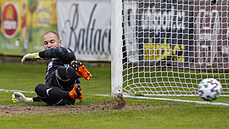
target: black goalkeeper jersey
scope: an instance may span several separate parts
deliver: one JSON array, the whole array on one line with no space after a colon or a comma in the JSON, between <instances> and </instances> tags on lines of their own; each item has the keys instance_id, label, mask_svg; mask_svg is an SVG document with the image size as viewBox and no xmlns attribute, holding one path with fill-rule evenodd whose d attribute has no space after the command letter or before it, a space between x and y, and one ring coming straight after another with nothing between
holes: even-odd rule
<instances>
[{"instance_id":1,"label":"black goalkeeper jersey","mask_svg":"<svg viewBox=\"0 0 229 129\"><path fill-rule=\"evenodd\" d=\"M55 71L59 66L63 66L68 67L70 66L71 61L76 60L75 54L74 53L71 49L67 48L59 47L54 47L56 48L52 48L41 52L39 52L39 56L42 58L51 58L51 59L47 67L45 81L46 79L46 84L47 86L51 86L53 85L52 80L54 76L55 72Z\"/></svg>"}]
</instances>

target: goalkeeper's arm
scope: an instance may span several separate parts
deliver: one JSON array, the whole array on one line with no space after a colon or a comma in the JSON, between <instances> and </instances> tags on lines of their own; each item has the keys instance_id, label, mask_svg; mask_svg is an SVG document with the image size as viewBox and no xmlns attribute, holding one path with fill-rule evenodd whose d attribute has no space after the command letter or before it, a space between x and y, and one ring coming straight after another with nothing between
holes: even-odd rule
<instances>
[{"instance_id":1,"label":"goalkeeper's arm","mask_svg":"<svg viewBox=\"0 0 229 129\"><path fill-rule=\"evenodd\" d=\"M34 102L33 99L34 98L25 97L22 93L18 92L14 92L12 96L12 101L15 102Z\"/></svg>"},{"instance_id":2,"label":"goalkeeper's arm","mask_svg":"<svg viewBox=\"0 0 229 129\"><path fill-rule=\"evenodd\" d=\"M38 59L45 58L59 58L65 62L66 64L68 63L70 64L72 60L76 60L74 53L71 49L67 49L62 47L57 47L53 48L43 51L36 53L29 53L24 56L21 61L23 63L27 62L28 61L34 61Z\"/></svg>"},{"instance_id":3,"label":"goalkeeper's arm","mask_svg":"<svg viewBox=\"0 0 229 129\"><path fill-rule=\"evenodd\" d=\"M38 59L41 59L39 55L39 53L29 53L25 55L24 55L22 59L21 60L21 61L23 64L28 61L34 61Z\"/></svg>"}]
</instances>

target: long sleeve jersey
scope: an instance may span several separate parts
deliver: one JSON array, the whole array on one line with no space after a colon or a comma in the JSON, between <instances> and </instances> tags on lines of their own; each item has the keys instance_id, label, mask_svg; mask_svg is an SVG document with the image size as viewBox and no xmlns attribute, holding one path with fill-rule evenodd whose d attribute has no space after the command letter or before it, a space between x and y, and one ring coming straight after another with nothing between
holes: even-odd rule
<instances>
[{"instance_id":1,"label":"long sleeve jersey","mask_svg":"<svg viewBox=\"0 0 229 129\"><path fill-rule=\"evenodd\" d=\"M39 52L39 56L42 58L51 58L51 59L47 67L45 81L46 79L46 85L52 85L52 79L55 73L55 71L59 66L63 66L68 67L70 65L71 61L76 60L75 54L74 53L71 49L67 48L59 47L54 47L56 48L52 48L44 51Z\"/></svg>"}]
</instances>

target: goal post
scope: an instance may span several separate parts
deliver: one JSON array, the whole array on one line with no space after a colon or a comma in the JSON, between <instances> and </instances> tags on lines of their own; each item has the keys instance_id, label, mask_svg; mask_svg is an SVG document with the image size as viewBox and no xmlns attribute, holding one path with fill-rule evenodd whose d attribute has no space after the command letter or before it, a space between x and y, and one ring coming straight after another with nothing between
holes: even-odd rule
<instances>
[{"instance_id":1,"label":"goal post","mask_svg":"<svg viewBox=\"0 0 229 129\"><path fill-rule=\"evenodd\" d=\"M122 40L122 0L111 0L111 6L112 4L111 13L111 36L112 34L111 39L111 93L113 96L117 96L118 94L122 94L122 86L123 80L122 76L123 76L122 72L123 68L122 61L123 56L122 55L122 45L123 47Z\"/></svg>"},{"instance_id":2,"label":"goal post","mask_svg":"<svg viewBox=\"0 0 229 129\"><path fill-rule=\"evenodd\" d=\"M111 94L114 95L118 94L154 96L197 96L198 83L205 78L215 78L222 84L223 90L222 96L229 96L229 21L229 1L225 0L152 0L111 0L112 12L111 17Z\"/></svg>"}]
</instances>

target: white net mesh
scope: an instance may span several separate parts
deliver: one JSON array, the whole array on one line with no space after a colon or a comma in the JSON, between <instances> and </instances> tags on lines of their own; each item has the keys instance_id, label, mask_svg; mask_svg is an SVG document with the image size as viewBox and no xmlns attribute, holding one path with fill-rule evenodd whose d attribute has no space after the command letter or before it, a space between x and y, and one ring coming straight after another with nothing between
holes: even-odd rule
<instances>
[{"instance_id":1,"label":"white net mesh","mask_svg":"<svg viewBox=\"0 0 229 129\"><path fill-rule=\"evenodd\" d=\"M148 95L165 95L188 96L193 96L197 95L197 85L203 78L214 78L221 82L223 89L222 95L227 96L229 95L229 43L229 2L226 0L219 1L209 0L123 0L122 4L123 20L123 92L132 95Z\"/></svg>"}]
</instances>

